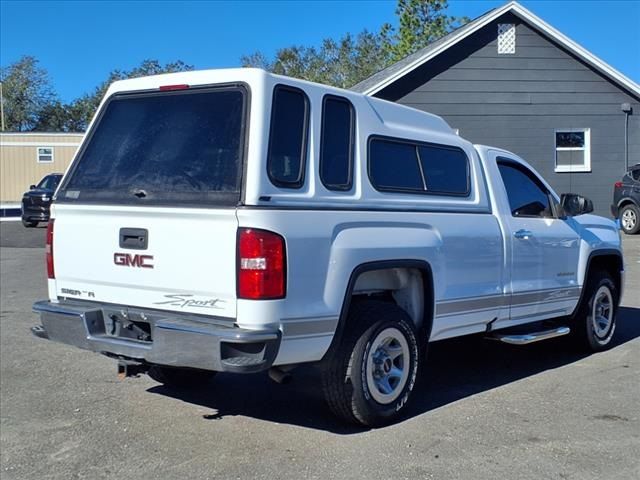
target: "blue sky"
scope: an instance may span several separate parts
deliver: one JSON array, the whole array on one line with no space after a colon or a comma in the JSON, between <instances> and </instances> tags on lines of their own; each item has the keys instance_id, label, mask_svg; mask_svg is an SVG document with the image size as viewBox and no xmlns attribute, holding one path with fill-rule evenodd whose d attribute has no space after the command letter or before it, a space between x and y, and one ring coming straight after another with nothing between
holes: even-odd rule
<instances>
[{"instance_id":1,"label":"blue sky","mask_svg":"<svg viewBox=\"0 0 640 480\"><path fill-rule=\"evenodd\" d=\"M165 62L180 59L200 69L237 66L241 55L258 50L270 55L278 48L293 44L316 45L325 37L337 37L346 32L357 32L363 29L377 30L382 23L394 21L395 1L293 1L183 2L161 1L126 2L107 1L89 2L34 2L1 0L0 5L0 62L4 67L25 54L34 55L49 72L54 86L63 101L69 101L94 88L111 70L132 68L148 57ZM640 83L640 0L602 1L521 0L524 6L636 82ZM495 0L449 0L449 13L473 18L506 2Z\"/></svg>"}]
</instances>

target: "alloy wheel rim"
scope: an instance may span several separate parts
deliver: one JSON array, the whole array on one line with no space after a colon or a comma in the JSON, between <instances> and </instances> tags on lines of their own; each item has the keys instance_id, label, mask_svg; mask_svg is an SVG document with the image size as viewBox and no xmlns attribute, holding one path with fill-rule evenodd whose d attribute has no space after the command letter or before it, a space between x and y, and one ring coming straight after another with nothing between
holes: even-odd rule
<instances>
[{"instance_id":1,"label":"alloy wheel rim","mask_svg":"<svg viewBox=\"0 0 640 480\"><path fill-rule=\"evenodd\" d=\"M387 328L379 333L372 342L367 358L366 373L368 390L375 401L381 404L388 404L397 399L403 390L409 376L410 354L408 342L402 333L397 328Z\"/></svg>"},{"instance_id":2,"label":"alloy wheel rim","mask_svg":"<svg viewBox=\"0 0 640 480\"><path fill-rule=\"evenodd\" d=\"M613 314L613 300L610 288L603 286L598 289L594 298L591 315L591 320L593 331L596 337L601 340L606 338L612 332Z\"/></svg>"},{"instance_id":3,"label":"alloy wheel rim","mask_svg":"<svg viewBox=\"0 0 640 480\"><path fill-rule=\"evenodd\" d=\"M637 220L637 219L636 215L634 211L630 209L627 209L623 214L621 219L623 227L627 230L629 230L635 227Z\"/></svg>"}]
</instances>

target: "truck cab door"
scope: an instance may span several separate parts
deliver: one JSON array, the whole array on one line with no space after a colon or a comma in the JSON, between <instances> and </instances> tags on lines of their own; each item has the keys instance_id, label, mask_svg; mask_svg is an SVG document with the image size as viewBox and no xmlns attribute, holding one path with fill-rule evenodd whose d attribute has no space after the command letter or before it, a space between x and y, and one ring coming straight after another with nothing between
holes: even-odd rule
<instances>
[{"instance_id":1,"label":"truck cab door","mask_svg":"<svg viewBox=\"0 0 640 480\"><path fill-rule=\"evenodd\" d=\"M556 197L539 177L522 163L507 158L497 157L497 165L506 197L503 206L504 229L507 237L510 278L509 284L511 295L509 324L524 323L570 314L577 303L580 292L577 281L580 246L580 236L572 226L573 220L569 218L560 218Z\"/></svg>"}]
</instances>

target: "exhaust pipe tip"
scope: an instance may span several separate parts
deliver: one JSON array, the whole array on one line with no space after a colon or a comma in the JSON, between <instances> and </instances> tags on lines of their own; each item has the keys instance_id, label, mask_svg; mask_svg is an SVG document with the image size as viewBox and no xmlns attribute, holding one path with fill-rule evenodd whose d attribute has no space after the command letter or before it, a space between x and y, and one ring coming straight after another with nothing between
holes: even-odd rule
<instances>
[{"instance_id":1,"label":"exhaust pipe tip","mask_svg":"<svg viewBox=\"0 0 640 480\"><path fill-rule=\"evenodd\" d=\"M292 374L281 369L276 367L269 368L268 374L271 379L277 383L282 384L280 385L285 385L290 383L292 379Z\"/></svg>"}]
</instances>

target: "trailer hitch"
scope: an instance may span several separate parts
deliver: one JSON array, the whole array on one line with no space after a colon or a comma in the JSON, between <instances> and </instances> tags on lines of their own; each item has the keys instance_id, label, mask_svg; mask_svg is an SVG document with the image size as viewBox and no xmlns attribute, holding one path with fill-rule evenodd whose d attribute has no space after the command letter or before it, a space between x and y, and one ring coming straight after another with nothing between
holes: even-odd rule
<instances>
[{"instance_id":1,"label":"trailer hitch","mask_svg":"<svg viewBox=\"0 0 640 480\"><path fill-rule=\"evenodd\" d=\"M145 374L149 370L150 366L146 364L132 361L124 360L119 360L117 367L117 374L119 379L123 380L128 377L137 377L141 374Z\"/></svg>"}]
</instances>

